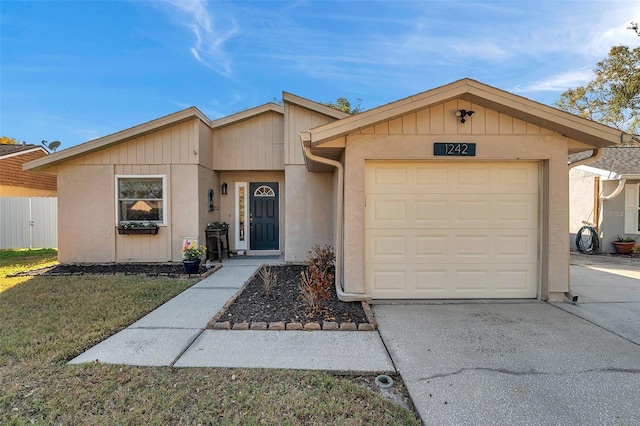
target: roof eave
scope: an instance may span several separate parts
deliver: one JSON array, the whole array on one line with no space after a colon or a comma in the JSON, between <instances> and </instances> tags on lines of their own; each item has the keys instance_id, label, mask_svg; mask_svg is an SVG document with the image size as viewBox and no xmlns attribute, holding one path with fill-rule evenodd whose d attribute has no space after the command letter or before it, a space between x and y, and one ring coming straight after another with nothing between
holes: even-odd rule
<instances>
[{"instance_id":1,"label":"roof eave","mask_svg":"<svg viewBox=\"0 0 640 426\"><path fill-rule=\"evenodd\" d=\"M271 102L252 108L227 116L211 121L209 126L212 128L219 128L252 118L258 115L268 112L274 112L284 116L284 107Z\"/></svg>"},{"instance_id":2,"label":"roof eave","mask_svg":"<svg viewBox=\"0 0 640 426\"><path fill-rule=\"evenodd\" d=\"M297 105L302 107L336 119L344 119L353 115L338 110L334 108L328 106L302 97L283 91L282 94L283 102Z\"/></svg>"},{"instance_id":3,"label":"roof eave","mask_svg":"<svg viewBox=\"0 0 640 426\"><path fill-rule=\"evenodd\" d=\"M120 143L129 139L143 135L196 117L206 124L211 127L210 120L199 110L195 107L188 108L166 116L135 126L107 136L83 143L32 161L23 164L23 170L40 171L74 157L83 155L103 149L113 144Z\"/></svg>"},{"instance_id":4,"label":"roof eave","mask_svg":"<svg viewBox=\"0 0 640 426\"><path fill-rule=\"evenodd\" d=\"M0 155L0 160L6 159L9 158L34 152L41 151L45 153L46 155L50 155L48 151L42 147L38 146L32 148L19 151L4 155Z\"/></svg>"},{"instance_id":5,"label":"roof eave","mask_svg":"<svg viewBox=\"0 0 640 426\"><path fill-rule=\"evenodd\" d=\"M312 128L312 146L319 146L326 142L372 125L401 116L412 111L424 108L458 98L544 127L597 148L601 148L628 140L630 137L623 132L612 128L498 89L470 79L463 79L444 86L421 93L335 122Z\"/></svg>"}]
</instances>

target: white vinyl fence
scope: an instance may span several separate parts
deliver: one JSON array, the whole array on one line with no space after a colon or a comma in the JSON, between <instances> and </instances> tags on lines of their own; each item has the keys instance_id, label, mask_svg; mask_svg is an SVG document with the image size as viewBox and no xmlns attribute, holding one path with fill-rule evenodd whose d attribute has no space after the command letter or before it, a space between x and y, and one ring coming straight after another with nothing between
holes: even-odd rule
<instances>
[{"instance_id":1,"label":"white vinyl fence","mask_svg":"<svg viewBox=\"0 0 640 426\"><path fill-rule=\"evenodd\" d=\"M35 198L23 197L0 197L0 249L41 248L57 248L57 197L39 197Z\"/></svg>"}]
</instances>

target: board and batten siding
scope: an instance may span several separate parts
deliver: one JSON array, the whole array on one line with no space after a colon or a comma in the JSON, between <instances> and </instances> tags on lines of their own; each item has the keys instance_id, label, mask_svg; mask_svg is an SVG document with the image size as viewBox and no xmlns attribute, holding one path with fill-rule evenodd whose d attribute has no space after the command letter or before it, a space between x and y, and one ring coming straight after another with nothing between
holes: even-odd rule
<instances>
[{"instance_id":1,"label":"board and batten siding","mask_svg":"<svg viewBox=\"0 0 640 426\"><path fill-rule=\"evenodd\" d=\"M363 129L355 133L368 134L447 135L509 135L513 134L528 135L553 134L552 131L510 116L461 100L455 100L416 111ZM473 110L475 114L471 117L466 117L466 122L460 126L459 117L452 121L451 116L459 109Z\"/></svg>"},{"instance_id":2,"label":"board and batten siding","mask_svg":"<svg viewBox=\"0 0 640 426\"><path fill-rule=\"evenodd\" d=\"M285 153L285 164L290 165L295 164L300 165L304 165L305 163L299 136L299 132L305 131L337 120L321 113L312 111L306 108L293 104L285 103L285 144L286 148Z\"/></svg>"},{"instance_id":3,"label":"board and batten siding","mask_svg":"<svg viewBox=\"0 0 640 426\"><path fill-rule=\"evenodd\" d=\"M126 140L116 145L66 161L68 165L112 164L198 164L200 160L199 119L191 119L132 139Z\"/></svg>"},{"instance_id":4,"label":"board and batten siding","mask_svg":"<svg viewBox=\"0 0 640 426\"><path fill-rule=\"evenodd\" d=\"M284 170L283 153L284 142L283 131L283 115L273 112L266 112L256 116L236 123L213 129L212 139L213 145L213 161L214 169L219 171L236 170Z\"/></svg>"}]
</instances>

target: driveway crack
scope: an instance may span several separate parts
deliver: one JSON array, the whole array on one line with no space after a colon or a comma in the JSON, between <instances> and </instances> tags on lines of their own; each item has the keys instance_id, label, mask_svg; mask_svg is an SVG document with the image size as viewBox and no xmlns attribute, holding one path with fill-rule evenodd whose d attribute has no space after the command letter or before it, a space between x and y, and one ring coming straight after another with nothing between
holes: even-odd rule
<instances>
[{"instance_id":1,"label":"driveway crack","mask_svg":"<svg viewBox=\"0 0 640 426\"><path fill-rule=\"evenodd\" d=\"M437 374L420 379L418 381L428 381L441 378L445 378L458 375L470 371L484 371L516 376L539 375L561 375L578 374L598 372L611 373L640 374L640 369L611 368L591 369L568 372L557 373L551 372L544 372L533 369L526 371L515 371L499 368L475 367L477 368L462 368L454 372Z\"/></svg>"}]
</instances>

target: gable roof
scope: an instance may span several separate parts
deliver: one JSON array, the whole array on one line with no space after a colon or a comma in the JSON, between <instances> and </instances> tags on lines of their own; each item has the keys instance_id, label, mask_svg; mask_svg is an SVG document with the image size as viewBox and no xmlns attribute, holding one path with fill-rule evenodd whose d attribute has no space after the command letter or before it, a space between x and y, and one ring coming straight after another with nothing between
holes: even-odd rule
<instances>
[{"instance_id":1,"label":"gable roof","mask_svg":"<svg viewBox=\"0 0 640 426\"><path fill-rule=\"evenodd\" d=\"M236 113L214 120L209 123L210 127L215 128L219 128L245 120L249 119L269 111L284 115L284 108L281 106L271 102Z\"/></svg>"},{"instance_id":2,"label":"gable roof","mask_svg":"<svg viewBox=\"0 0 640 426\"><path fill-rule=\"evenodd\" d=\"M283 91L282 94L283 102L295 104L302 107L328 116L337 119L341 119L352 116L351 114L343 112L331 107L293 94Z\"/></svg>"},{"instance_id":3,"label":"gable roof","mask_svg":"<svg viewBox=\"0 0 640 426\"><path fill-rule=\"evenodd\" d=\"M273 103L268 103L263 105L253 108L215 120L211 120L195 106L190 107L185 109L109 135L77 145L55 153L43 158L29 162L24 165L24 170L40 170L62 162L71 158L87 154L125 141L193 118L197 118L211 128L218 128L244 120L269 111L284 114L284 108Z\"/></svg>"},{"instance_id":4,"label":"gable roof","mask_svg":"<svg viewBox=\"0 0 640 426\"><path fill-rule=\"evenodd\" d=\"M105 148L156 130L196 117L209 125L210 120L200 111L195 107L190 107L185 109L115 133L93 140L59 151L43 158L26 163L23 167L23 170L40 170L62 162L71 158L97 151Z\"/></svg>"},{"instance_id":5,"label":"gable roof","mask_svg":"<svg viewBox=\"0 0 640 426\"><path fill-rule=\"evenodd\" d=\"M603 174L610 174L613 176L617 175L618 177L628 175L640 176L640 147L610 147L604 149L601 157L596 161L585 166L579 167L587 170L592 169L598 169Z\"/></svg>"},{"instance_id":6,"label":"gable roof","mask_svg":"<svg viewBox=\"0 0 640 426\"><path fill-rule=\"evenodd\" d=\"M316 147L334 139L381 122L392 119L413 111L455 99L461 99L486 108L538 125L594 147L600 148L624 141L630 137L619 130L574 115L470 79L463 79L458 81L396 101L335 122L316 127L310 131L311 146Z\"/></svg>"},{"instance_id":7,"label":"gable roof","mask_svg":"<svg viewBox=\"0 0 640 426\"><path fill-rule=\"evenodd\" d=\"M44 152L45 154L49 154L49 152L41 146L32 144L0 144L0 159L2 159L31 152L40 151Z\"/></svg>"}]
</instances>

